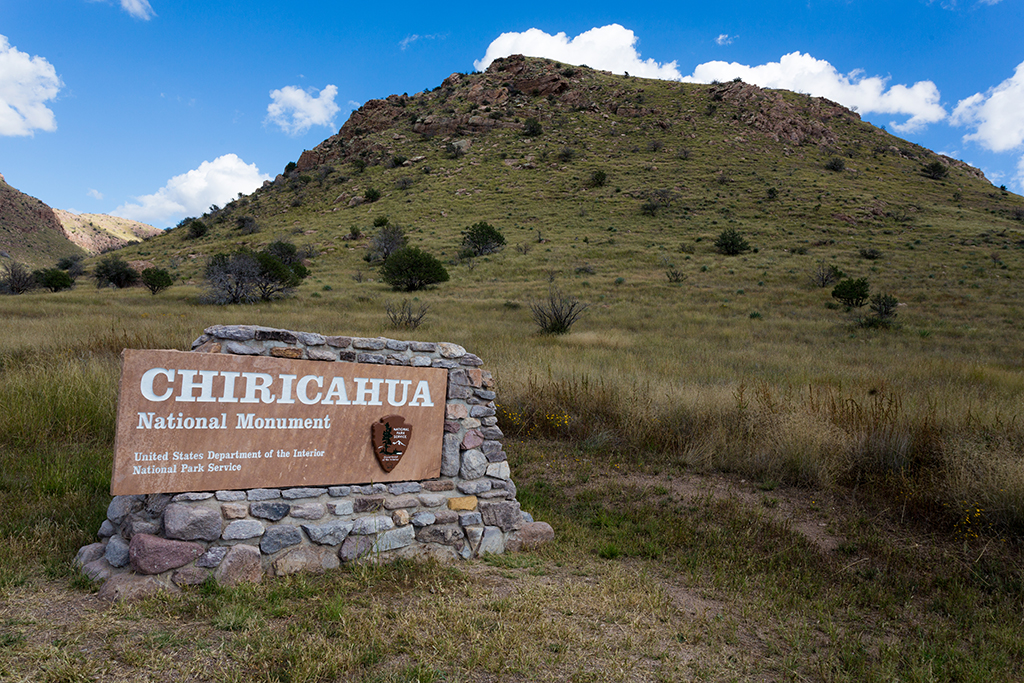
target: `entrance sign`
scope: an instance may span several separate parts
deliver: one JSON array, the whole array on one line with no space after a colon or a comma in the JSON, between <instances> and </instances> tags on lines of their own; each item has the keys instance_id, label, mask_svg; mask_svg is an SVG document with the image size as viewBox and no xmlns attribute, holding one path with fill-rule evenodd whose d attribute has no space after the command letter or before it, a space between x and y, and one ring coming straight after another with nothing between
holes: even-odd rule
<instances>
[{"instance_id":1,"label":"entrance sign","mask_svg":"<svg viewBox=\"0 0 1024 683\"><path fill-rule=\"evenodd\" d=\"M446 369L352 363L293 360L274 357L158 350L124 350L111 493L115 495L309 486L432 479L440 475L447 382Z\"/></svg>"}]
</instances>

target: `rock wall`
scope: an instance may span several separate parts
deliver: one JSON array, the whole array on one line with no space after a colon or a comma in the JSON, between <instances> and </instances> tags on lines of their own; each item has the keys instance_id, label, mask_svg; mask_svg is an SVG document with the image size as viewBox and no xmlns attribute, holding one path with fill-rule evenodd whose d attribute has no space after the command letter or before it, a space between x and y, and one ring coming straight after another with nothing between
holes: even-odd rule
<instances>
[{"instance_id":1,"label":"rock wall","mask_svg":"<svg viewBox=\"0 0 1024 683\"><path fill-rule=\"evenodd\" d=\"M147 590L203 583L209 576L226 585L304 571L320 573L350 562L402 557L464 559L532 547L553 538L552 528L520 510L497 423L493 380L480 359L457 344L332 336L252 326L211 326L192 345L194 352L271 356L320 362L347 362L444 368L449 372L440 478L422 481L352 485L326 482L316 487L211 491L113 497L98 535L101 541L82 547L75 561L92 580L109 580L111 597L128 594L132 583Z\"/></svg>"}]
</instances>

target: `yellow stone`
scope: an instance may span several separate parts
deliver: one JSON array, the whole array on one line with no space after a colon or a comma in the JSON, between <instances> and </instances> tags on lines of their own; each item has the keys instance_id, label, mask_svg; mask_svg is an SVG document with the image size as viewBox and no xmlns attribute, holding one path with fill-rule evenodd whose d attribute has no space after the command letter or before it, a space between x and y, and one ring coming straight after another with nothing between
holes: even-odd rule
<instances>
[{"instance_id":1,"label":"yellow stone","mask_svg":"<svg viewBox=\"0 0 1024 683\"><path fill-rule=\"evenodd\" d=\"M448 503L449 509L456 511L471 511L476 509L477 505L477 496L464 496L462 497L457 497L449 498Z\"/></svg>"},{"instance_id":2,"label":"yellow stone","mask_svg":"<svg viewBox=\"0 0 1024 683\"><path fill-rule=\"evenodd\" d=\"M276 347L271 349L271 355L275 357L294 359L301 359L303 356L303 350L299 348L289 347Z\"/></svg>"}]
</instances>

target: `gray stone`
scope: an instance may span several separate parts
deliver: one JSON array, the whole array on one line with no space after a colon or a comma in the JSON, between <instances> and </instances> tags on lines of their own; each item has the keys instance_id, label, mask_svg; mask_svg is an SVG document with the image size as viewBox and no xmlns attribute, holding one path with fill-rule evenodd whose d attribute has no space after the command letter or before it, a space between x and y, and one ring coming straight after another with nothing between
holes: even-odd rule
<instances>
[{"instance_id":1,"label":"gray stone","mask_svg":"<svg viewBox=\"0 0 1024 683\"><path fill-rule=\"evenodd\" d=\"M129 543L123 539L121 535L113 535L106 545L104 556L107 561L112 567L119 568L123 567L129 564Z\"/></svg>"},{"instance_id":2,"label":"gray stone","mask_svg":"<svg viewBox=\"0 0 1024 683\"><path fill-rule=\"evenodd\" d=\"M383 354L363 353L358 353L356 356L356 362L368 364L386 364L386 358Z\"/></svg>"},{"instance_id":3,"label":"gray stone","mask_svg":"<svg viewBox=\"0 0 1024 683\"><path fill-rule=\"evenodd\" d=\"M468 450L475 449L481 447L485 439L479 429L474 429L465 431L461 444L461 448Z\"/></svg>"},{"instance_id":4,"label":"gray stone","mask_svg":"<svg viewBox=\"0 0 1024 683\"><path fill-rule=\"evenodd\" d=\"M79 568L83 567L87 564L101 558L105 557L105 544L101 543L94 543L81 547L76 555L74 562L75 566Z\"/></svg>"},{"instance_id":5,"label":"gray stone","mask_svg":"<svg viewBox=\"0 0 1024 683\"><path fill-rule=\"evenodd\" d=\"M481 424L486 427L492 427L496 426L498 422L498 418L493 416L489 416L491 417L486 417L480 418Z\"/></svg>"},{"instance_id":6,"label":"gray stone","mask_svg":"<svg viewBox=\"0 0 1024 683\"><path fill-rule=\"evenodd\" d=\"M355 349L372 350L383 350L386 345L386 340L381 338L352 338L351 344Z\"/></svg>"},{"instance_id":7,"label":"gray stone","mask_svg":"<svg viewBox=\"0 0 1024 683\"><path fill-rule=\"evenodd\" d=\"M107 514L107 518L115 525L120 525L131 513L136 512L142 509L145 496L141 495L133 495L129 496L115 496L108 505Z\"/></svg>"},{"instance_id":8,"label":"gray stone","mask_svg":"<svg viewBox=\"0 0 1024 683\"><path fill-rule=\"evenodd\" d=\"M451 369L459 367L457 361L452 360L440 359L434 359L432 362L432 367Z\"/></svg>"},{"instance_id":9,"label":"gray stone","mask_svg":"<svg viewBox=\"0 0 1024 683\"><path fill-rule=\"evenodd\" d=\"M388 492L393 495L399 495L411 493L419 493L422 488L419 482L400 482L387 485Z\"/></svg>"},{"instance_id":10,"label":"gray stone","mask_svg":"<svg viewBox=\"0 0 1024 683\"><path fill-rule=\"evenodd\" d=\"M144 510L150 517L155 518L159 517L164 511L167 506L171 501L172 497L170 494L161 494L146 494L144 502Z\"/></svg>"},{"instance_id":11,"label":"gray stone","mask_svg":"<svg viewBox=\"0 0 1024 683\"><path fill-rule=\"evenodd\" d=\"M350 495L351 491L351 486L334 486L332 487L328 487L328 495L332 497L344 497Z\"/></svg>"},{"instance_id":12,"label":"gray stone","mask_svg":"<svg viewBox=\"0 0 1024 683\"><path fill-rule=\"evenodd\" d=\"M477 356L473 354L468 353L460 359L460 363L465 366L479 367L483 365L483 361Z\"/></svg>"},{"instance_id":13,"label":"gray stone","mask_svg":"<svg viewBox=\"0 0 1024 683\"><path fill-rule=\"evenodd\" d=\"M438 351L436 343L412 341L410 345L411 350L417 352L430 353Z\"/></svg>"},{"instance_id":14,"label":"gray stone","mask_svg":"<svg viewBox=\"0 0 1024 683\"><path fill-rule=\"evenodd\" d=\"M229 523L222 533L223 540L244 540L254 538L261 536L265 533L265 528L263 524L256 520L239 520Z\"/></svg>"},{"instance_id":15,"label":"gray stone","mask_svg":"<svg viewBox=\"0 0 1024 683\"><path fill-rule=\"evenodd\" d=\"M373 547L373 552L386 552L410 545L415 539L415 529L411 526L405 526L399 528L387 531L379 535L376 540Z\"/></svg>"},{"instance_id":16,"label":"gray stone","mask_svg":"<svg viewBox=\"0 0 1024 683\"><path fill-rule=\"evenodd\" d=\"M334 336L329 336L325 338L327 344L336 348L346 348L350 346L352 340L350 337Z\"/></svg>"},{"instance_id":17,"label":"gray stone","mask_svg":"<svg viewBox=\"0 0 1024 683\"><path fill-rule=\"evenodd\" d=\"M194 349L201 346L205 343L210 340L209 335L203 334L198 337L192 342L191 349Z\"/></svg>"},{"instance_id":18,"label":"gray stone","mask_svg":"<svg viewBox=\"0 0 1024 683\"><path fill-rule=\"evenodd\" d=\"M492 489L491 490L478 494L478 498L482 500L498 500L511 498L511 494L503 489Z\"/></svg>"},{"instance_id":19,"label":"gray stone","mask_svg":"<svg viewBox=\"0 0 1024 683\"><path fill-rule=\"evenodd\" d=\"M311 541L319 545L337 545L343 542L354 526L354 522L350 520L335 520L317 525L303 524L302 527Z\"/></svg>"},{"instance_id":20,"label":"gray stone","mask_svg":"<svg viewBox=\"0 0 1024 683\"><path fill-rule=\"evenodd\" d=\"M524 523L529 524L535 522L535 520L530 512L522 511L522 516Z\"/></svg>"},{"instance_id":21,"label":"gray stone","mask_svg":"<svg viewBox=\"0 0 1024 683\"><path fill-rule=\"evenodd\" d=\"M438 494L422 494L418 497L421 505L425 507L432 508L438 507L446 503L448 497Z\"/></svg>"},{"instance_id":22,"label":"gray stone","mask_svg":"<svg viewBox=\"0 0 1024 683\"><path fill-rule=\"evenodd\" d=\"M435 524L452 524L458 522L459 517L456 511L445 508L439 509L434 512L435 516Z\"/></svg>"},{"instance_id":23,"label":"gray stone","mask_svg":"<svg viewBox=\"0 0 1024 683\"><path fill-rule=\"evenodd\" d=\"M432 365L432 361L429 357L423 356L414 356L411 360L411 365L414 367L429 367Z\"/></svg>"},{"instance_id":24,"label":"gray stone","mask_svg":"<svg viewBox=\"0 0 1024 683\"><path fill-rule=\"evenodd\" d=\"M212 492L187 492L178 494L173 497L171 502L177 503L184 502L190 502L207 500L215 496Z\"/></svg>"},{"instance_id":25,"label":"gray stone","mask_svg":"<svg viewBox=\"0 0 1024 683\"><path fill-rule=\"evenodd\" d=\"M476 552L478 556L482 557L488 554L502 554L505 548L504 537L500 529L493 526L486 526L482 537Z\"/></svg>"},{"instance_id":26,"label":"gray stone","mask_svg":"<svg viewBox=\"0 0 1024 683\"><path fill-rule=\"evenodd\" d=\"M305 498L316 498L328 492L326 488L302 487L304 488L296 488L286 489L281 492L283 498L293 500Z\"/></svg>"},{"instance_id":27,"label":"gray stone","mask_svg":"<svg viewBox=\"0 0 1024 683\"><path fill-rule=\"evenodd\" d=\"M480 512L472 511L470 512L463 512L459 513L459 522L460 526L464 527L478 525L483 525L483 520Z\"/></svg>"},{"instance_id":28,"label":"gray stone","mask_svg":"<svg viewBox=\"0 0 1024 683\"><path fill-rule=\"evenodd\" d=\"M391 499L384 499L384 508L388 510L393 510L415 508L419 506L419 503L418 499L412 496L407 496Z\"/></svg>"},{"instance_id":29,"label":"gray stone","mask_svg":"<svg viewBox=\"0 0 1024 683\"><path fill-rule=\"evenodd\" d=\"M485 440L499 440L504 438L504 435L500 428L496 426L482 428L480 431Z\"/></svg>"},{"instance_id":30,"label":"gray stone","mask_svg":"<svg viewBox=\"0 0 1024 683\"><path fill-rule=\"evenodd\" d=\"M517 491L516 487L512 479L506 480L491 480L492 488L497 489L502 489L510 493L513 498L517 495Z\"/></svg>"},{"instance_id":31,"label":"gray stone","mask_svg":"<svg viewBox=\"0 0 1024 683\"><path fill-rule=\"evenodd\" d=\"M464 481L457 484L457 489L464 494L469 495L476 495L492 489L491 481L486 479L477 479L479 480L468 481Z\"/></svg>"},{"instance_id":32,"label":"gray stone","mask_svg":"<svg viewBox=\"0 0 1024 683\"><path fill-rule=\"evenodd\" d=\"M475 389L474 394L478 397L487 401L492 401L496 399L496 394L494 391L483 389Z\"/></svg>"},{"instance_id":33,"label":"gray stone","mask_svg":"<svg viewBox=\"0 0 1024 683\"><path fill-rule=\"evenodd\" d=\"M86 564L82 568L82 572L92 581L103 581L115 574L115 570L103 556Z\"/></svg>"},{"instance_id":34,"label":"gray stone","mask_svg":"<svg viewBox=\"0 0 1024 683\"><path fill-rule=\"evenodd\" d=\"M410 520L413 526L419 528L435 524L436 519L435 515L429 512L421 511L413 515Z\"/></svg>"},{"instance_id":35,"label":"gray stone","mask_svg":"<svg viewBox=\"0 0 1024 683\"><path fill-rule=\"evenodd\" d=\"M458 434L444 434L440 475L449 477L458 475L460 464L460 445L462 440Z\"/></svg>"},{"instance_id":36,"label":"gray stone","mask_svg":"<svg viewBox=\"0 0 1024 683\"><path fill-rule=\"evenodd\" d=\"M489 463L494 463L503 462L507 460L507 454L501 450L496 450L498 451L486 452L485 451L485 455Z\"/></svg>"},{"instance_id":37,"label":"gray stone","mask_svg":"<svg viewBox=\"0 0 1024 683\"><path fill-rule=\"evenodd\" d=\"M316 333L298 332L296 335L300 343L301 343L307 346L321 346L326 344L326 338L322 335Z\"/></svg>"},{"instance_id":38,"label":"gray stone","mask_svg":"<svg viewBox=\"0 0 1024 683\"><path fill-rule=\"evenodd\" d=\"M390 350L397 351L404 351L410 348L410 343L405 341L393 340L386 340L386 348Z\"/></svg>"},{"instance_id":39,"label":"gray stone","mask_svg":"<svg viewBox=\"0 0 1024 683\"><path fill-rule=\"evenodd\" d=\"M554 539L554 532L551 526L544 522L531 522L526 524L509 535L506 544L506 549L512 552L533 549Z\"/></svg>"},{"instance_id":40,"label":"gray stone","mask_svg":"<svg viewBox=\"0 0 1024 683\"><path fill-rule=\"evenodd\" d=\"M502 448L502 444L500 441L492 440L485 440L480 447L486 455L490 456L493 453L501 452Z\"/></svg>"},{"instance_id":41,"label":"gray stone","mask_svg":"<svg viewBox=\"0 0 1024 683\"><path fill-rule=\"evenodd\" d=\"M387 486L383 484L377 484L358 486L352 486L352 493L368 495L383 493L387 493Z\"/></svg>"},{"instance_id":42,"label":"gray stone","mask_svg":"<svg viewBox=\"0 0 1024 683\"><path fill-rule=\"evenodd\" d=\"M367 535L390 530L395 527L394 523L390 516L382 515L373 516L358 518L354 520L354 524L350 534L357 535Z\"/></svg>"},{"instance_id":43,"label":"gray stone","mask_svg":"<svg viewBox=\"0 0 1024 683\"><path fill-rule=\"evenodd\" d=\"M273 521L278 521L287 515L291 507L289 504L281 502L273 502L266 501L262 502L255 502L250 504L250 513L252 516Z\"/></svg>"},{"instance_id":44,"label":"gray stone","mask_svg":"<svg viewBox=\"0 0 1024 683\"><path fill-rule=\"evenodd\" d=\"M459 472L459 476L466 480L471 480L483 477L486 473L488 462L484 454L481 450L471 449L462 453L461 464Z\"/></svg>"},{"instance_id":45,"label":"gray stone","mask_svg":"<svg viewBox=\"0 0 1024 683\"><path fill-rule=\"evenodd\" d=\"M472 390L469 386L449 385L448 390L448 401L464 400L470 398L472 395Z\"/></svg>"},{"instance_id":46,"label":"gray stone","mask_svg":"<svg viewBox=\"0 0 1024 683\"><path fill-rule=\"evenodd\" d=\"M324 504L316 503L309 503L305 504L293 505L290 511L290 516L294 518L301 519L317 520L323 517L326 513L326 508Z\"/></svg>"},{"instance_id":47,"label":"gray stone","mask_svg":"<svg viewBox=\"0 0 1024 683\"><path fill-rule=\"evenodd\" d=\"M176 570L171 577L171 582L178 586L192 586L202 584L211 573L209 570L193 566Z\"/></svg>"},{"instance_id":48,"label":"gray stone","mask_svg":"<svg viewBox=\"0 0 1024 683\"><path fill-rule=\"evenodd\" d=\"M228 326L222 325L216 325L203 330L206 334L219 339L228 339L240 341L246 341L254 338L256 327L248 325L232 325Z\"/></svg>"},{"instance_id":49,"label":"gray stone","mask_svg":"<svg viewBox=\"0 0 1024 683\"><path fill-rule=\"evenodd\" d=\"M493 416L496 414L495 408L487 406L470 406L469 413L470 417L479 418Z\"/></svg>"},{"instance_id":50,"label":"gray stone","mask_svg":"<svg viewBox=\"0 0 1024 683\"><path fill-rule=\"evenodd\" d=\"M229 550L229 546L214 546L207 549L205 553L196 560L195 566L202 568L214 568L220 565Z\"/></svg>"},{"instance_id":51,"label":"gray stone","mask_svg":"<svg viewBox=\"0 0 1024 683\"><path fill-rule=\"evenodd\" d=\"M108 538L115 534L116 530L114 526L110 520L105 519L102 523L97 535L101 538Z\"/></svg>"},{"instance_id":52,"label":"gray stone","mask_svg":"<svg viewBox=\"0 0 1024 683\"><path fill-rule=\"evenodd\" d=\"M327 503L327 508L330 513L339 516L348 515L353 514L354 510L353 500L342 500L344 501L331 502Z\"/></svg>"},{"instance_id":53,"label":"gray stone","mask_svg":"<svg viewBox=\"0 0 1024 683\"><path fill-rule=\"evenodd\" d=\"M263 501L277 499L281 498L281 491L278 489L252 489L246 492L246 496L249 501Z\"/></svg>"},{"instance_id":54,"label":"gray stone","mask_svg":"<svg viewBox=\"0 0 1024 683\"><path fill-rule=\"evenodd\" d=\"M322 574L328 569L336 568L339 564L338 557L327 549L317 548L306 546L302 546L286 552L272 562L271 566L274 576L285 576L303 571L315 574Z\"/></svg>"},{"instance_id":55,"label":"gray stone","mask_svg":"<svg viewBox=\"0 0 1024 683\"><path fill-rule=\"evenodd\" d=\"M159 523L140 520L136 520L131 522L128 532L128 536L132 537L137 534L148 534L159 535L160 529Z\"/></svg>"},{"instance_id":56,"label":"gray stone","mask_svg":"<svg viewBox=\"0 0 1024 683\"><path fill-rule=\"evenodd\" d=\"M449 386L467 386L471 383L465 370L460 368L449 370L448 379Z\"/></svg>"},{"instance_id":57,"label":"gray stone","mask_svg":"<svg viewBox=\"0 0 1024 683\"><path fill-rule=\"evenodd\" d=\"M262 350L249 345L234 341L227 341L224 345L224 349L227 353L235 355L245 355L254 356L261 355Z\"/></svg>"},{"instance_id":58,"label":"gray stone","mask_svg":"<svg viewBox=\"0 0 1024 683\"><path fill-rule=\"evenodd\" d=\"M416 533L416 539L422 543L435 543L444 545L461 547L464 542L465 536L463 529L456 525L452 524L436 525L421 528Z\"/></svg>"},{"instance_id":59,"label":"gray stone","mask_svg":"<svg viewBox=\"0 0 1024 683\"><path fill-rule=\"evenodd\" d=\"M372 549L374 544L373 540L366 536L350 536L344 541L339 549L338 554L339 559L343 562L349 562L357 559L367 554Z\"/></svg>"},{"instance_id":60,"label":"gray stone","mask_svg":"<svg viewBox=\"0 0 1024 683\"><path fill-rule=\"evenodd\" d=\"M454 490L454 482L449 479L436 479L434 480L428 480L421 482L424 489L428 491L436 492L441 491L450 491Z\"/></svg>"},{"instance_id":61,"label":"gray stone","mask_svg":"<svg viewBox=\"0 0 1024 683\"><path fill-rule=\"evenodd\" d=\"M445 358L459 358L466 355L466 349L456 344L447 342L441 342L437 344L437 349L441 356Z\"/></svg>"},{"instance_id":62,"label":"gray stone","mask_svg":"<svg viewBox=\"0 0 1024 683\"><path fill-rule=\"evenodd\" d=\"M383 497L370 497L368 498L357 498L353 500L353 509L355 513L374 512L382 509L384 501Z\"/></svg>"},{"instance_id":63,"label":"gray stone","mask_svg":"<svg viewBox=\"0 0 1024 683\"><path fill-rule=\"evenodd\" d=\"M242 544L232 546L215 572L215 578L221 585L232 586L242 583L260 583L263 574L259 549L253 546Z\"/></svg>"},{"instance_id":64,"label":"gray stone","mask_svg":"<svg viewBox=\"0 0 1024 683\"><path fill-rule=\"evenodd\" d=\"M232 502L244 500L246 499L246 493L243 491L218 491L214 494L217 500L223 502Z\"/></svg>"},{"instance_id":65,"label":"gray stone","mask_svg":"<svg viewBox=\"0 0 1024 683\"><path fill-rule=\"evenodd\" d=\"M272 555L285 548L302 543L302 534L299 528L291 525L276 525L267 529L260 542L260 550L265 554Z\"/></svg>"},{"instance_id":66,"label":"gray stone","mask_svg":"<svg viewBox=\"0 0 1024 683\"><path fill-rule=\"evenodd\" d=\"M221 537L221 516L219 512L208 508L177 503L173 503L165 509L163 520L165 537L172 539L191 541L196 540L214 541Z\"/></svg>"},{"instance_id":67,"label":"gray stone","mask_svg":"<svg viewBox=\"0 0 1024 683\"><path fill-rule=\"evenodd\" d=\"M485 525L499 528L504 532L511 531L522 526L523 522L519 503L514 501L505 501L501 502L480 502L479 507Z\"/></svg>"},{"instance_id":68,"label":"gray stone","mask_svg":"<svg viewBox=\"0 0 1024 683\"><path fill-rule=\"evenodd\" d=\"M476 548L478 548L479 544L484 532L484 528L481 526L471 526L464 529L470 549L475 552Z\"/></svg>"},{"instance_id":69,"label":"gray stone","mask_svg":"<svg viewBox=\"0 0 1024 683\"><path fill-rule=\"evenodd\" d=\"M309 348L305 351L310 360L332 362L337 360L339 354L329 348L323 347L325 348Z\"/></svg>"},{"instance_id":70,"label":"gray stone","mask_svg":"<svg viewBox=\"0 0 1024 683\"><path fill-rule=\"evenodd\" d=\"M486 475L493 478L505 480L510 478L511 474L508 463L503 461L504 462L488 463L486 470Z\"/></svg>"},{"instance_id":71,"label":"gray stone","mask_svg":"<svg viewBox=\"0 0 1024 683\"><path fill-rule=\"evenodd\" d=\"M148 534L136 534L132 539L129 545L129 558L132 569L138 574L157 574L180 567L198 558L205 552L205 548L199 543L171 540Z\"/></svg>"},{"instance_id":72,"label":"gray stone","mask_svg":"<svg viewBox=\"0 0 1024 683\"><path fill-rule=\"evenodd\" d=\"M288 330L262 327L255 327L255 341L275 341L287 344L294 344L298 341L296 333Z\"/></svg>"}]
</instances>

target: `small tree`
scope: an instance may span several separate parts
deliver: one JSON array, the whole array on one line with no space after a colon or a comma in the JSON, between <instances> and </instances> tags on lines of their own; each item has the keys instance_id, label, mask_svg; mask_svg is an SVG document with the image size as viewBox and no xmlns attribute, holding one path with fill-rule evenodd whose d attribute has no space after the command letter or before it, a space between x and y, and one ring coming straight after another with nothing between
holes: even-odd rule
<instances>
[{"instance_id":1,"label":"small tree","mask_svg":"<svg viewBox=\"0 0 1024 683\"><path fill-rule=\"evenodd\" d=\"M212 303L224 305L229 304L251 303L257 300L256 281L259 274L259 264L250 251L242 251L229 254L222 253L212 256L207 264L204 274L209 294L207 299Z\"/></svg>"},{"instance_id":2,"label":"small tree","mask_svg":"<svg viewBox=\"0 0 1024 683\"><path fill-rule=\"evenodd\" d=\"M581 302L573 296L565 294L556 288L551 287L547 300L531 303L530 307L533 318L543 334L566 334L589 306Z\"/></svg>"},{"instance_id":3,"label":"small tree","mask_svg":"<svg viewBox=\"0 0 1024 683\"><path fill-rule=\"evenodd\" d=\"M879 320L889 321L893 319L897 316L896 310L899 304L898 299L890 294L884 293L878 293L871 297L869 308Z\"/></svg>"},{"instance_id":4,"label":"small tree","mask_svg":"<svg viewBox=\"0 0 1024 683\"><path fill-rule=\"evenodd\" d=\"M98 287L110 285L119 289L125 288L135 285L139 279L139 273L125 261L117 256L108 256L101 260L94 269L94 275Z\"/></svg>"},{"instance_id":5,"label":"small tree","mask_svg":"<svg viewBox=\"0 0 1024 683\"><path fill-rule=\"evenodd\" d=\"M66 271L70 277L74 280L84 273L84 267L82 264L82 256L76 255L61 258L57 263L57 268Z\"/></svg>"},{"instance_id":6,"label":"small tree","mask_svg":"<svg viewBox=\"0 0 1024 683\"><path fill-rule=\"evenodd\" d=\"M202 237L207 234L209 228L204 222L196 218L190 217L182 220L176 227L176 229L182 229L186 239L197 239Z\"/></svg>"},{"instance_id":7,"label":"small tree","mask_svg":"<svg viewBox=\"0 0 1024 683\"><path fill-rule=\"evenodd\" d=\"M526 119L523 130L523 135L529 137L536 137L541 135L543 131L542 126L536 118L531 117Z\"/></svg>"},{"instance_id":8,"label":"small tree","mask_svg":"<svg viewBox=\"0 0 1024 683\"><path fill-rule=\"evenodd\" d=\"M370 240L364 260L374 263L386 260L389 256L406 245L406 238L402 227L387 223L385 217L385 222L377 233Z\"/></svg>"},{"instance_id":9,"label":"small tree","mask_svg":"<svg viewBox=\"0 0 1024 683\"><path fill-rule=\"evenodd\" d=\"M381 195L380 191L374 188L368 188L364 193L363 197L367 202L371 203L375 202L380 199Z\"/></svg>"},{"instance_id":10,"label":"small tree","mask_svg":"<svg viewBox=\"0 0 1024 683\"><path fill-rule=\"evenodd\" d=\"M167 270L159 268L151 267L143 270L141 274L141 280L143 284L154 296L160 292L170 287L173 283L173 279Z\"/></svg>"},{"instance_id":11,"label":"small tree","mask_svg":"<svg viewBox=\"0 0 1024 683\"><path fill-rule=\"evenodd\" d=\"M856 308L864 306L868 302L870 286L868 282L865 278L853 279L848 278L840 282L833 288L832 297L838 300L847 307Z\"/></svg>"},{"instance_id":12,"label":"small tree","mask_svg":"<svg viewBox=\"0 0 1024 683\"><path fill-rule=\"evenodd\" d=\"M255 234L260 231L260 226L254 217L249 215L241 216L236 219L236 224L239 231L245 235Z\"/></svg>"},{"instance_id":13,"label":"small tree","mask_svg":"<svg viewBox=\"0 0 1024 683\"><path fill-rule=\"evenodd\" d=\"M419 290L431 285L448 281L450 276L441 261L416 247L410 246L401 248L387 257L380 269L381 278L396 290L409 291Z\"/></svg>"},{"instance_id":14,"label":"small tree","mask_svg":"<svg viewBox=\"0 0 1024 683\"><path fill-rule=\"evenodd\" d=\"M824 260L820 260L816 265L810 276L811 283L817 287L824 288L837 282L846 275L835 264L829 265Z\"/></svg>"},{"instance_id":15,"label":"small tree","mask_svg":"<svg viewBox=\"0 0 1024 683\"><path fill-rule=\"evenodd\" d=\"M11 261L4 264L2 275L0 275L0 284L7 293L15 295L24 293L32 289L36 286L36 281L31 272L23 265L15 261Z\"/></svg>"},{"instance_id":16,"label":"small tree","mask_svg":"<svg viewBox=\"0 0 1024 683\"><path fill-rule=\"evenodd\" d=\"M717 251L724 255L738 255L750 250L749 244L735 228L726 228L718 237L714 244Z\"/></svg>"},{"instance_id":17,"label":"small tree","mask_svg":"<svg viewBox=\"0 0 1024 683\"><path fill-rule=\"evenodd\" d=\"M949 174L949 169L945 164L938 160L935 160L926 165L922 169L922 174L927 177L932 179L939 180L943 179Z\"/></svg>"},{"instance_id":18,"label":"small tree","mask_svg":"<svg viewBox=\"0 0 1024 683\"><path fill-rule=\"evenodd\" d=\"M603 170L594 170L591 174L586 185L593 188L605 186L607 179L607 173Z\"/></svg>"},{"instance_id":19,"label":"small tree","mask_svg":"<svg viewBox=\"0 0 1024 683\"><path fill-rule=\"evenodd\" d=\"M67 272L58 268L47 269L34 271L33 276L38 285L48 289L52 292L57 292L72 288L74 281Z\"/></svg>"},{"instance_id":20,"label":"small tree","mask_svg":"<svg viewBox=\"0 0 1024 683\"><path fill-rule=\"evenodd\" d=\"M836 172L840 172L844 171L845 167L845 161L840 157L833 157L825 164L825 168L830 171Z\"/></svg>"},{"instance_id":21,"label":"small tree","mask_svg":"<svg viewBox=\"0 0 1024 683\"><path fill-rule=\"evenodd\" d=\"M497 252L506 244L506 240L500 230L483 221L476 223L463 232L462 255L472 257Z\"/></svg>"}]
</instances>

